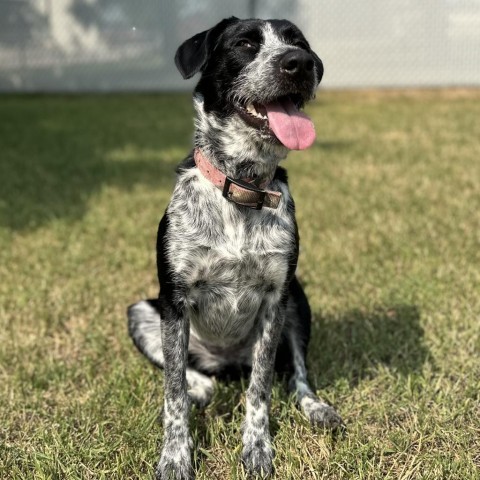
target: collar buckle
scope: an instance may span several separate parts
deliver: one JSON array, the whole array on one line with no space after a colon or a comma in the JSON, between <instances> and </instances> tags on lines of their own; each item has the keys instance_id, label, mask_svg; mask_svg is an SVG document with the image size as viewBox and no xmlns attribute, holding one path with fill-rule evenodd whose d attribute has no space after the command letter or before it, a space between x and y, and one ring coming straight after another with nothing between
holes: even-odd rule
<instances>
[{"instance_id":1,"label":"collar buckle","mask_svg":"<svg viewBox=\"0 0 480 480\"><path fill-rule=\"evenodd\" d=\"M226 176L223 189L222 196L228 200L236 204L252 209L261 210L264 204L267 192L249 183L242 180L236 179Z\"/></svg>"}]
</instances>

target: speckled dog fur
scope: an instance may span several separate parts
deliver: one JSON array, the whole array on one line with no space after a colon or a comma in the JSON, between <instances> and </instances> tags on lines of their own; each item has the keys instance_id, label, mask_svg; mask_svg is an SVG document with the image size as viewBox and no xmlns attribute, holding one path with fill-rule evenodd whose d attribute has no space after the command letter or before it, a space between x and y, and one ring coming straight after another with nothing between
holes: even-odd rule
<instances>
[{"instance_id":1,"label":"speckled dog fur","mask_svg":"<svg viewBox=\"0 0 480 480\"><path fill-rule=\"evenodd\" d=\"M269 411L272 382L275 368L289 375L289 386L299 405L312 424L334 429L343 423L334 409L316 396L308 384L305 360L310 331L310 311L303 291L295 276L299 245L294 203L289 191L286 172L277 165L287 154L287 149L266 128L253 128L239 113L239 107L253 101L264 104L286 95L295 94L302 105L313 97L324 67L299 30L288 21L241 20L230 18L186 41L177 51L176 64L183 76L188 78L200 71L202 75L194 93L195 119L195 144L220 171L234 178L254 178L259 183L271 178L268 189L283 193L278 209L253 210L226 200L221 191L202 175L193 161L193 151L180 165L173 195L159 226L157 244L157 260L160 291L158 299L140 301L128 309L130 335L141 352L165 371L164 416L164 442L156 473L158 479L193 479L189 425L190 400L201 406L208 404L214 392L213 375L220 374L230 367L246 367L252 370L246 397L246 412L243 427L243 462L248 473L266 476L271 473L274 454L269 429ZM284 54L298 49L306 53L314 66L311 72L295 79L280 75L278 63Z\"/></svg>"}]
</instances>

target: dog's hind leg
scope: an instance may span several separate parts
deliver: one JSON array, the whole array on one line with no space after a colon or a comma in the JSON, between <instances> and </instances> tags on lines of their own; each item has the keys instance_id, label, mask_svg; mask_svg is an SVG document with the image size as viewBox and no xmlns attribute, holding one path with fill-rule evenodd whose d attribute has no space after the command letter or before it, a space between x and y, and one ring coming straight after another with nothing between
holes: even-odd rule
<instances>
[{"instance_id":1,"label":"dog's hind leg","mask_svg":"<svg viewBox=\"0 0 480 480\"><path fill-rule=\"evenodd\" d=\"M141 301L129 307L127 312L129 333L136 347L155 365L160 368L164 369L164 359L160 326L161 319L158 307L158 300L154 299L150 299ZM211 378L188 366L186 372L186 376L188 387L188 393L193 403L199 407L205 407L210 401L214 392L214 384Z\"/></svg>"},{"instance_id":2,"label":"dog's hind leg","mask_svg":"<svg viewBox=\"0 0 480 480\"><path fill-rule=\"evenodd\" d=\"M334 408L315 395L308 382L304 354L295 332L292 330L288 332L288 336L293 358L293 366L294 372L289 381L289 388L293 393L299 406L312 425L334 430L343 426L343 421Z\"/></svg>"},{"instance_id":3,"label":"dog's hind leg","mask_svg":"<svg viewBox=\"0 0 480 480\"><path fill-rule=\"evenodd\" d=\"M129 333L136 347L142 353L155 365L160 368L164 368L164 358L162 344L160 324L161 318L158 309L158 300L153 299L138 302L130 306L127 311Z\"/></svg>"},{"instance_id":4,"label":"dog's hind leg","mask_svg":"<svg viewBox=\"0 0 480 480\"><path fill-rule=\"evenodd\" d=\"M308 301L302 287L295 278L290 287L291 294L288 302L287 311L288 321L287 319L285 336L290 348L292 368L293 372L289 381L289 389L294 395L299 406L312 425L334 430L344 426L343 421L334 408L329 405L314 393L307 379L306 356L310 332L311 315Z\"/></svg>"}]
</instances>

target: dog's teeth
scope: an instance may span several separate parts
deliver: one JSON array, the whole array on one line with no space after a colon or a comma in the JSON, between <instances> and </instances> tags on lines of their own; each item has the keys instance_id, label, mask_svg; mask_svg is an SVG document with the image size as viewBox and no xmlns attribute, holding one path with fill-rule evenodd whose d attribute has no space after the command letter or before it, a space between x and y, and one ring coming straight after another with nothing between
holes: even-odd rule
<instances>
[{"instance_id":1,"label":"dog's teeth","mask_svg":"<svg viewBox=\"0 0 480 480\"><path fill-rule=\"evenodd\" d=\"M246 108L247 112L253 115L257 115L257 112L253 104L251 103L246 106Z\"/></svg>"},{"instance_id":2,"label":"dog's teeth","mask_svg":"<svg viewBox=\"0 0 480 480\"><path fill-rule=\"evenodd\" d=\"M267 117L267 116L260 112L258 112L252 102L245 107L245 110L251 115L261 119L266 119Z\"/></svg>"}]
</instances>

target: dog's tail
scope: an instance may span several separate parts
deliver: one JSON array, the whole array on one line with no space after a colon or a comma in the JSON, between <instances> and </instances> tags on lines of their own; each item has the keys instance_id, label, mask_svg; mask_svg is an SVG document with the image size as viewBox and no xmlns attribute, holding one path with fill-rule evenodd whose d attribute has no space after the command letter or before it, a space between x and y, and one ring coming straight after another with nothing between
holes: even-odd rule
<instances>
[{"instance_id":1,"label":"dog's tail","mask_svg":"<svg viewBox=\"0 0 480 480\"><path fill-rule=\"evenodd\" d=\"M128 331L136 347L156 366L163 368L164 360L162 345L160 325L160 316L157 299L148 299L136 303L128 307L127 311L128 323Z\"/></svg>"}]
</instances>

